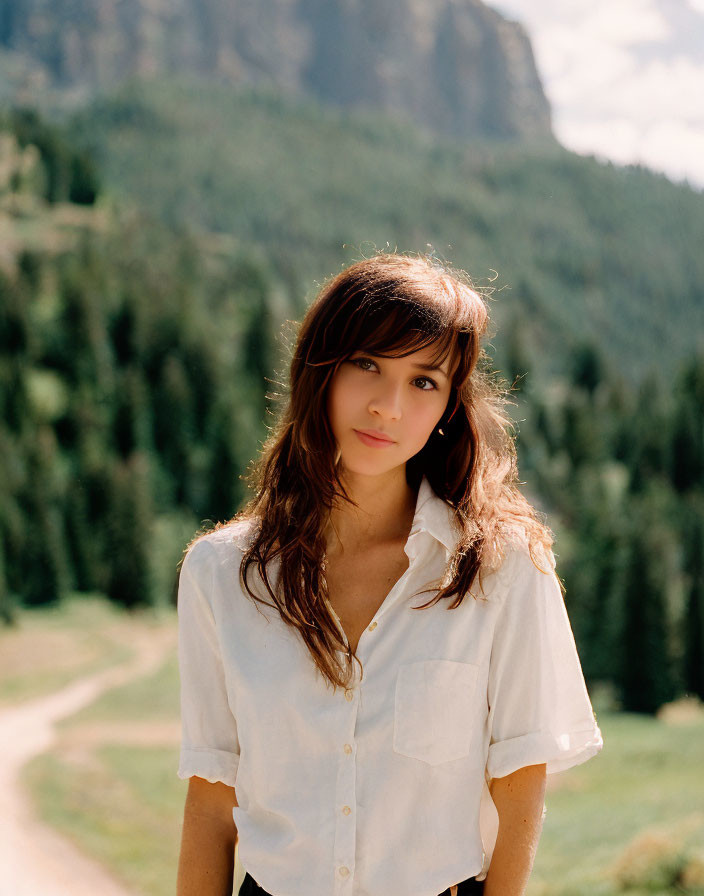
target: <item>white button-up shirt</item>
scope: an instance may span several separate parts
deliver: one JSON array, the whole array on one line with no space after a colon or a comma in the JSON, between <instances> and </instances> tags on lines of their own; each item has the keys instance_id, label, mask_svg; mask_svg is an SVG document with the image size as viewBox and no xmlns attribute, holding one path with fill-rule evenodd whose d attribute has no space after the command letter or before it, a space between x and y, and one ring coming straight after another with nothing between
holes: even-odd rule
<instances>
[{"instance_id":1,"label":"white button-up shirt","mask_svg":"<svg viewBox=\"0 0 704 896\"><path fill-rule=\"evenodd\" d=\"M357 652L365 672L345 691L325 683L300 636L283 622L274 609L253 602L239 585L239 565L254 524L240 521L207 534L193 545L182 563L178 598L182 733L179 778L195 775L235 787L239 806L233 809L241 862L262 888L276 896L434 896L468 877L485 877L498 831L498 816L486 783L529 765L544 763L551 774L594 757L603 744L587 692L550 550L536 559L547 573L537 570L522 542L509 547L500 568L483 577L483 600L477 579L458 609L447 610L450 600L416 611L432 594L413 595L431 581L441 581L457 535L452 510L423 479L405 552L411 562L359 639Z\"/></svg>"}]
</instances>

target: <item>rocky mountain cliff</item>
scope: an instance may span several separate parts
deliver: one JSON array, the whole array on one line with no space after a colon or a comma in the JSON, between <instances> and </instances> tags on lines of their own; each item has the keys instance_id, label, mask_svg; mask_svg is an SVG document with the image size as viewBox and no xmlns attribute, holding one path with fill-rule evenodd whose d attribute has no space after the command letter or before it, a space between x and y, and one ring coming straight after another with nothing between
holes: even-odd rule
<instances>
[{"instance_id":1,"label":"rocky mountain cliff","mask_svg":"<svg viewBox=\"0 0 704 896\"><path fill-rule=\"evenodd\" d=\"M189 72L238 85L267 83L344 107L366 107L394 113L441 133L462 137L551 140L550 111L538 77L529 40L520 25L506 20L478 0L172 0L21 0L5 0L0 6L0 69L6 81L15 77L15 94L59 89L66 95L82 98L99 89L110 89L126 77Z\"/></svg>"}]
</instances>

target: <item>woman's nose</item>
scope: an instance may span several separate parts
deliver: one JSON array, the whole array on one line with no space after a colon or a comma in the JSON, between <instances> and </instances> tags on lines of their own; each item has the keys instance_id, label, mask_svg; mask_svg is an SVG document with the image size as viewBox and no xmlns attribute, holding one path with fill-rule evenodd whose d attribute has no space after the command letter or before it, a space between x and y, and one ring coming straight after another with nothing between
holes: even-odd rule
<instances>
[{"instance_id":1,"label":"woman's nose","mask_svg":"<svg viewBox=\"0 0 704 896\"><path fill-rule=\"evenodd\" d=\"M401 403L402 385L390 383L379 385L369 403L369 408L370 412L379 414L385 418L392 419L398 419L401 415Z\"/></svg>"}]
</instances>

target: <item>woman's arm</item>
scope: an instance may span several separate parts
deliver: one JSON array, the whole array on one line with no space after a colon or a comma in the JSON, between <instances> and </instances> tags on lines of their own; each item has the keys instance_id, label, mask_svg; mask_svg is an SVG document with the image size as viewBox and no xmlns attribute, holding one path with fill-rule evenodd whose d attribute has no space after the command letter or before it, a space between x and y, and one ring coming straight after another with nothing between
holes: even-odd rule
<instances>
[{"instance_id":1,"label":"woman's arm","mask_svg":"<svg viewBox=\"0 0 704 896\"><path fill-rule=\"evenodd\" d=\"M485 896L523 896L532 868L541 832L546 778L545 763L521 768L505 777L492 779L489 788L499 816L498 836L485 882Z\"/></svg>"},{"instance_id":2,"label":"woman's arm","mask_svg":"<svg viewBox=\"0 0 704 896\"><path fill-rule=\"evenodd\" d=\"M177 896L231 896L233 886L234 854L237 837L237 832L232 815L232 808L238 805L236 800L235 789L221 782L211 783L197 776L191 776L185 803L177 882Z\"/></svg>"}]
</instances>

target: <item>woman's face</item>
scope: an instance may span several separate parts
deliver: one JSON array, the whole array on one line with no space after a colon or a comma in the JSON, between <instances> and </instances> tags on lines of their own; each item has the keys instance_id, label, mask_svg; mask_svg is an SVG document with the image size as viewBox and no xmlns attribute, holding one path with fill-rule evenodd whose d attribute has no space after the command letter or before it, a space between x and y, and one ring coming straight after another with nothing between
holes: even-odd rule
<instances>
[{"instance_id":1,"label":"woman's face","mask_svg":"<svg viewBox=\"0 0 704 896\"><path fill-rule=\"evenodd\" d=\"M404 464L423 448L446 408L451 391L452 359L446 358L438 368L428 369L436 350L433 345L402 358L384 358L357 351L339 366L330 384L327 403L328 418L341 455L341 464L346 471L359 474L378 475Z\"/></svg>"}]
</instances>

